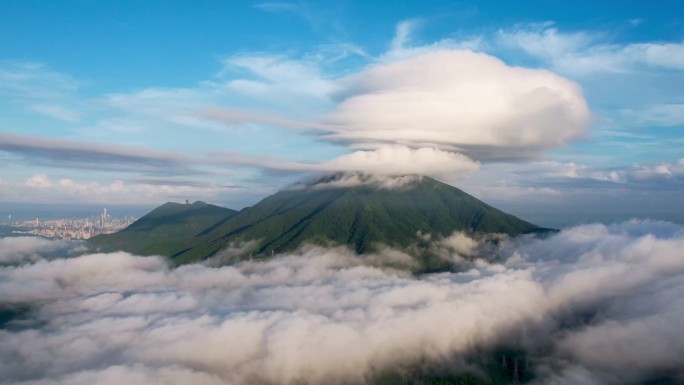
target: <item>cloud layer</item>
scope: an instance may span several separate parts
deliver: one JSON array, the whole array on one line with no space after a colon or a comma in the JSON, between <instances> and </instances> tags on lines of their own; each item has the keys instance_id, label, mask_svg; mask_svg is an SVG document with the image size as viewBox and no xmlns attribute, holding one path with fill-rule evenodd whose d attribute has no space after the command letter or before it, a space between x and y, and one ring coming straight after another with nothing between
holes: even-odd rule
<instances>
[{"instance_id":1,"label":"cloud layer","mask_svg":"<svg viewBox=\"0 0 684 385\"><path fill-rule=\"evenodd\" d=\"M610 43L603 41L609 33L601 34L582 32L566 33L560 32L552 24L530 25L511 30L499 30L498 37L501 43L510 47L520 49L530 55L546 61L556 70L565 73L580 75L605 72L626 72L645 67L651 67L678 70L684 69L684 43L680 42L663 43L659 42L651 42L624 44Z\"/></svg>"},{"instance_id":2,"label":"cloud layer","mask_svg":"<svg viewBox=\"0 0 684 385\"><path fill-rule=\"evenodd\" d=\"M339 100L332 111L317 120L299 120L245 113L229 109L206 109L202 116L232 125L242 121L276 124L316 135L324 141L344 144L355 152L315 164L292 162L271 163L257 162L264 167L294 171L358 171L385 174L400 174L457 175L476 169L478 161L539 157L544 150L564 146L585 134L593 118L578 85L549 71L512 67L493 56L443 45L409 51L399 30L395 51L401 46L402 55L391 55L348 77L335 80ZM268 61L262 61L256 66L257 74ZM329 86L325 95L335 94Z\"/></svg>"},{"instance_id":3,"label":"cloud layer","mask_svg":"<svg viewBox=\"0 0 684 385\"><path fill-rule=\"evenodd\" d=\"M415 149L404 146L393 145L395 146L382 146L374 150L359 150L323 163L316 168L322 171L360 171L383 175L428 174L434 175L447 174L461 174L479 169L478 163L460 153L440 150L436 148L424 147Z\"/></svg>"},{"instance_id":4,"label":"cloud layer","mask_svg":"<svg viewBox=\"0 0 684 385\"><path fill-rule=\"evenodd\" d=\"M385 44L365 46L357 42L326 42L300 50L267 50L227 52L216 60L213 72L177 83L131 84L112 89L96 79L80 79L47 64L7 61L0 63L0 97L7 99L6 133L0 135L0 165L7 168L0 181L0 199L13 202L107 201L113 195L119 201L135 205L142 191L150 203L193 197L238 208L295 181L297 173L326 172L421 173L445 179L490 202L505 196L538 208L538 197L571 207L570 214L590 203L613 206L627 217L648 198L653 202L650 217L670 209L671 187L682 188L676 171L660 172L665 164L676 167L679 157L677 128L684 120L680 88L684 68L682 39L663 30L658 39L643 33L655 26L652 20L621 20L616 24L583 26L549 22L498 23L456 31L451 24L438 34L437 20L413 18L398 22L393 39L376 35ZM537 161L578 165L578 177L558 177L537 173ZM221 186L237 184L260 192L237 198ZM154 177L166 189L157 195L141 180ZM24 182L44 173L53 181L51 187ZM268 4L260 8L290 12L298 6ZM592 114L587 108L584 94L596 117L596 130L589 130ZM192 186L179 186L177 180L188 180ZM641 195L648 184L652 197ZM130 193L120 194L120 181ZM535 158L535 163L521 162L521 158ZM392 26L379 27L389 34ZM61 186L58 180L74 181Z\"/></svg>"},{"instance_id":5,"label":"cloud layer","mask_svg":"<svg viewBox=\"0 0 684 385\"><path fill-rule=\"evenodd\" d=\"M590 225L571 228L544 240L521 238L502 242L491 252L501 263L475 260L466 271L413 277L399 271L364 265L364 259L342 249L309 248L266 262L245 262L234 266L212 267L197 264L171 270L162 258L140 257L122 253L84 255L67 259L3 258L16 264L0 268L1 310L25 311L0 329L0 383L53 384L169 383L226 384L363 383L373 379L379 372L403 369L419 362L443 363L467 371L461 359L476 350L503 347L525 350L538 384L636 384L655 377L676 378L684 364L684 344L679 336L684 314L684 228L660 222L629 222L610 226ZM451 258L472 253L476 245L461 233L434 243ZM32 238L16 255L50 254L51 248Z\"/></svg>"},{"instance_id":6,"label":"cloud layer","mask_svg":"<svg viewBox=\"0 0 684 385\"><path fill-rule=\"evenodd\" d=\"M561 146L583 135L591 120L591 115L578 85L548 71L512 67L490 55L461 50L445 50L433 52L386 64L377 64L349 79L353 94L345 99L323 120L330 132L323 136L328 140L345 142L361 146L371 146L381 143L403 144L415 147L435 146L444 150L460 151L476 160L531 156L541 150Z\"/></svg>"}]
</instances>

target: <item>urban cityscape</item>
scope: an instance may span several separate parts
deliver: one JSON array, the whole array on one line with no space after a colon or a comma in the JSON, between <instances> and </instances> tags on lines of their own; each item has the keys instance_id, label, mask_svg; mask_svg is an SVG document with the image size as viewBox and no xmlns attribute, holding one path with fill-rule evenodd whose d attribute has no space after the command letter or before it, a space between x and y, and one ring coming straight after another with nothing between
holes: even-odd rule
<instances>
[{"instance_id":1,"label":"urban cityscape","mask_svg":"<svg viewBox=\"0 0 684 385\"><path fill-rule=\"evenodd\" d=\"M102 213L86 218L71 218L44 220L42 222L39 217L32 220L12 221L12 215L8 216L8 223L12 228L12 235L33 235L64 240L68 241L73 240L83 240L88 239L100 234L107 234L116 232L126 227L137 220L137 217L125 215L124 217L113 217L108 213L105 207Z\"/></svg>"}]
</instances>

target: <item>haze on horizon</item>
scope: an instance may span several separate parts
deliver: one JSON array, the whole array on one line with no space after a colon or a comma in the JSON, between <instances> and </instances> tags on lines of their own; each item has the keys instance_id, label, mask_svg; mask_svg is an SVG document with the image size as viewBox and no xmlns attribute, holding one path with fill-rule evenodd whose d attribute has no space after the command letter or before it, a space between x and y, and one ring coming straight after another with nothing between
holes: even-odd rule
<instances>
[{"instance_id":1,"label":"haze on horizon","mask_svg":"<svg viewBox=\"0 0 684 385\"><path fill-rule=\"evenodd\" d=\"M237 210L314 173L358 171L388 174L427 174L458 187L487 202L542 225L562 226L593 221L609 222L636 217L684 222L683 106L684 56L682 5L678 1L560 4L536 1L521 5L496 2L404 2L399 6L377 2L236 2L191 4L186 2L48 3L9 0L0 5L0 167L0 203L139 205L153 207L167 201L202 200Z\"/></svg>"}]
</instances>

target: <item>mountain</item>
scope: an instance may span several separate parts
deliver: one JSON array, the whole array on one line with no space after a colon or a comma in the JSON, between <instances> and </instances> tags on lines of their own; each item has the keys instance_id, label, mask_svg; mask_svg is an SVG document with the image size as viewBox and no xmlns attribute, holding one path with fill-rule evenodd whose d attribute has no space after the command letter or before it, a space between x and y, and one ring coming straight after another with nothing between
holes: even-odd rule
<instances>
[{"instance_id":1,"label":"mountain","mask_svg":"<svg viewBox=\"0 0 684 385\"><path fill-rule=\"evenodd\" d=\"M126 228L116 233L99 235L87 241L92 246L103 251L109 251L122 250L140 255L163 255L174 258L179 253L197 247L197 234L214 226L219 226L237 213L237 211L197 201L191 204L166 203L147 214Z\"/></svg>"},{"instance_id":2,"label":"mountain","mask_svg":"<svg viewBox=\"0 0 684 385\"><path fill-rule=\"evenodd\" d=\"M211 212L216 214L204 221L189 221L191 211L183 210L183 205L160 207L119 233L96 237L93 243L110 250L118 248L135 253L167 255L178 264L202 260L229 246L248 245L241 256L269 256L275 253L294 250L305 242L347 245L360 254L372 251L377 243L403 248L419 242L418 232L436 237L447 237L455 231L465 231L472 234L501 233L513 236L521 234L546 230L488 205L454 187L427 177L414 176L389 179L367 177L360 179L350 179L341 174L324 178L312 183L281 191L236 214L232 211L216 212L220 208L213 206ZM172 209L182 211L171 216Z\"/></svg>"},{"instance_id":3,"label":"mountain","mask_svg":"<svg viewBox=\"0 0 684 385\"><path fill-rule=\"evenodd\" d=\"M456 188L427 177L417 178L411 184L398 187L385 187L374 184L364 184L347 187L337 187L334 183L326 182L278 192L252 207L242 211L230 220L207 233L207 250L220 249L227 239L245 241L255 239L262 240L253 253L260 254L293 250L306 241L319 242L331 242L348 245L360 253L368 252L376 242L403 248L416 241L416 233L420 231L425 234L447 236L456 231L467 231L477 233L502 233L513 235L535 231L538 227L492 207Z\"/></svg>"}]
</instances>

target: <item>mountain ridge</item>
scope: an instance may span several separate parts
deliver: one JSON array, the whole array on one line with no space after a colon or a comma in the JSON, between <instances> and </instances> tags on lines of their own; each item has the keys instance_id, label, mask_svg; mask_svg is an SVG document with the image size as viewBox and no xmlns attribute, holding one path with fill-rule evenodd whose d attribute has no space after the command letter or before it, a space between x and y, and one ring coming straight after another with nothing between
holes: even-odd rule
<instances>
[{"instance_id":1,"label":"mountain ridge","mask_svg":"<svg viewBox=\"0 0 684 385\"><path fill-rule=\"evenodd\" d=\"M90 245L105 251L121 250L141 255L163 255L171 258L182 248L186 249L191 246L191 240L192 236L235 215L237 211L199 201L190 204L167 202L156 208L124 229L116 233L99 235L88 241Z\"/></svg>"},{"instance_id":2,"label":"mountain ridge","mask_svg":"<svg viewBox=\"0 0 684 385\"><path fill-rule=\"evenodd\" d=\"M352 176L353 180L344 175L332 175L304 184L298 184L269 196L252 206L237 212L232 210L222 218L212 217L213 223L206 223L206 227L165 245L152 245L145 247L144 251L161 250L177 264L199 261L214 255L229 245L252 243L247 254L257 257L267 257L273 254L294 250L306 243L344 245L361 254L372 252L380 244L404 249L419 241L418 234L429 234L435 237L446 237L459 230L473 235L493 233L500 233L513 236L547 230L495 208L454 187L425 176L407 176L394 179L374 176ZM158 215L154 215L164 204L123 231L123 238L145 224L154 222ZM101 236L96 243L110 249L109 236Z\"/></svg>"}]
</instances>

